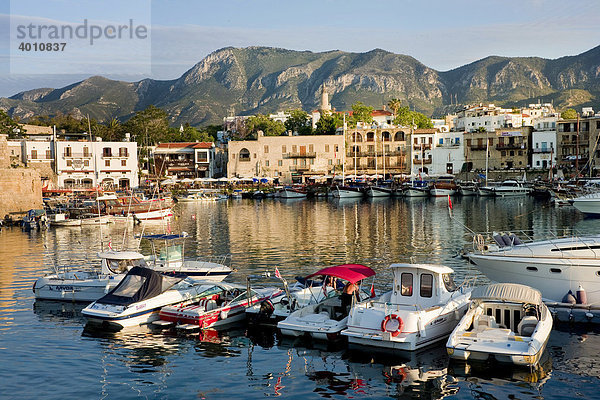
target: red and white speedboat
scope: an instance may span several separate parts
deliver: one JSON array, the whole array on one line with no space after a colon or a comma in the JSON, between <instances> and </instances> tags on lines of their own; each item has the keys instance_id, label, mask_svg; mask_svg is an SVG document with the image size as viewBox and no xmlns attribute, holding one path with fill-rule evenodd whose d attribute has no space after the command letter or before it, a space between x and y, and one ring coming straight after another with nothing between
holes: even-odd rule
<instances>
[{"instance_id":1,"label":"red and white speedboat","mask_svg":"<svg viewBox=\"0 0 600 400\"><path fill-rule=\"evenodd\" d=\"M174 327L184 330L192 330L218 327L245 319L245 308L280 295L284 292L277 288L253 288L249 289L245 286L228 283L217 283L199 295L199 299L192 304L184 302L162 308L159 314L159 320L153 322L153 325L161 327Z\"/></svg>"}]
</instances>

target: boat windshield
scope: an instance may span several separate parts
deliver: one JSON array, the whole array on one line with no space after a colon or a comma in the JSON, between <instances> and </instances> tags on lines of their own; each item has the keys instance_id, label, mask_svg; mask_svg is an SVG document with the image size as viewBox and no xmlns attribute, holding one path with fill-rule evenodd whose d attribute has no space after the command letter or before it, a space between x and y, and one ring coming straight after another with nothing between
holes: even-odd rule
<instances>
[{"instance_id":1,"label":"boat windshield","mask_svg":"<svg viewBox=\"0 0 600 400\"><path fill-rule=\"evenodd\" d=\"M137 275L127 275L122 282L112 293L114 296L129 297L133 297L140 289L146 280L146 277L141 276Z\"/></svg>"},{"instance_id":2,"label":"boat windshield","mask_svg":"<svg viewBox=\"0 0 600 400\"><path fill-rule=\"evenodd\" d=\"M145 259L107 259L106 261L109 269L112 273L118 274L126 272L133 267L138 266L142 266L142 267L146 266Z\"/></svg>"},{"instance_id":3,"label":"boat windshield","mask_svg":"<svg viewBox=\"0 0 600 400\"><path fill-rule=\"evenodd\" d=\"M448 292L452 292L457 290L458 288L450 274L442 274L442 278L446 289Z\"/></svg>"}]
</instances>

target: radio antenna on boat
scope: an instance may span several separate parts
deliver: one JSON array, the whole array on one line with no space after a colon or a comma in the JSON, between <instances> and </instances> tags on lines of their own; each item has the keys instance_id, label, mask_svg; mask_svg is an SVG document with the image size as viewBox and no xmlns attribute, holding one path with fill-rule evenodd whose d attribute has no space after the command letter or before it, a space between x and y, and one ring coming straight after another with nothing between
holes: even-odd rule
<instances>
[{"instance_id":1,"label":"radio antenna on boat","mask_svg":"<svg viewBox=\"0 0 600 400\"><path fill-rule=\"evenodd\" d=\"M103 232L101 218L101 211L99 197L99 189L98 191L99 183L99 177L96 158L96 153L94 150L94 143L92 139L91 125L90 120L89 114L87 114L88 129L88 133L93 156L94 169L95 181L96 201L98 212L98 216L100 228L100 239L101 251L103 251Z\"/></svg>"}]
</instances>

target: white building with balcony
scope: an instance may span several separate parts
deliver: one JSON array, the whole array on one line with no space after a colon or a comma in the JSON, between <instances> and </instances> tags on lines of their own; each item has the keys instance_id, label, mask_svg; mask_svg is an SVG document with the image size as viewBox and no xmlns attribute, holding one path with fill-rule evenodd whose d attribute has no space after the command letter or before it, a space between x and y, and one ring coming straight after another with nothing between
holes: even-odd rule
<instances>
[{"instance_id":1,"label":"white building with balcony","mask_svg":"<svg viewBox=\"0 0 600 400\"><path fill-rule=\"evenodd\" d=\"M536 118L532 122L533 128L531 144L531 167L535 169L546 169L551 168L557 164L557 142L556 123L559 115L555 114L550 115Z\"/></svg>"},{"instance_id":2,"label":"white building with balcony","mask_svg":"<svg viewBox=\"0 0 600 400\"><path fill-rule=\"evenodd\" d=\"M138 187L138 169L137 142L103 142L99 140L95 142L83 141L54 141L55 151L55 166L58 179L57 185L62 188L77 187L94 187L98 184L107 189Z\"/></svg>"},{"instance_id":3,"label":"white building with balcony","mask_svg":"<svg viewBox=\"0 0 600 400\"><path fill-rule=\"evenodd\" d=\"M460 172L465 160L463 138L463 132L435 132L433 142L434 146L431 153L433 153L431 167L429 171L430 175L456 174Z\"/></svg>"}]
</instances>

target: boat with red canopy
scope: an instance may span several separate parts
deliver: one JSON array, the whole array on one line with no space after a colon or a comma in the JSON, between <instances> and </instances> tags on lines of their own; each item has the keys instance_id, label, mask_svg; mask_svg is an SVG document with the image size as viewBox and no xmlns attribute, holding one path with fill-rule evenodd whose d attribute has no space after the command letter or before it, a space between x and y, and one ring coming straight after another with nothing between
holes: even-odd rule
<instances>
[{"instance_id":1,"label":"boat with red canopy","mask_svg":"<svg viewBox=\"0 0 600 400\"><path fill-rule=\"evenodd\" d=\"M360 283L365 279L375 275L375 271L366 266L358 264L343 264L322 269L308 276L307 279L319 276L324 277L322 286L325 290L330 285L334 285L334 290L330 291L324 299L318 302L314 302L294 311L277 325L283 335L294 336L308 335L316 339L327 340L334 340L338 338L341 331L347 327L348 314L350 307L359 302L366 300L371 297L371 293L365 290L361 290ZM336 278L347 282L343 291L338 290L332 278Z\"/></svg>"}]
</instances>

